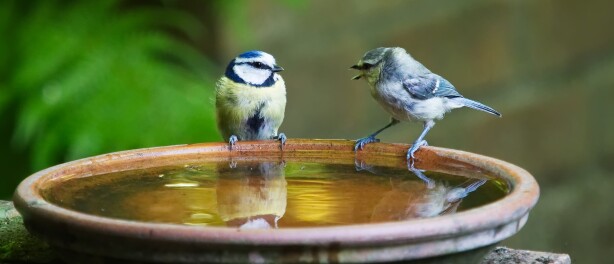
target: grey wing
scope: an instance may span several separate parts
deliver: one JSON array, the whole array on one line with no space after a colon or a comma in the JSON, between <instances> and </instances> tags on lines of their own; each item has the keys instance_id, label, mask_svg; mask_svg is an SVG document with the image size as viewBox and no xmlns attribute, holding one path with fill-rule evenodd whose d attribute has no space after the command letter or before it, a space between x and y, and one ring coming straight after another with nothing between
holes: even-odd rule
<instances>
[{"instance_id":1,"label":"grey wing","mask_svg":"<svg viewBox=\"0 0 614 264\"><path fill-rule=\"evenodd\" d=\"M427 74L419 76L414 76L404 80L403 83L404 88L414 97L418 99L425 100L434 97L446 97L450 98L457 97L462 97L462 95L456 91L455 87L448 81L440 76L432 73Z\"/></svg>"}]
</instances>

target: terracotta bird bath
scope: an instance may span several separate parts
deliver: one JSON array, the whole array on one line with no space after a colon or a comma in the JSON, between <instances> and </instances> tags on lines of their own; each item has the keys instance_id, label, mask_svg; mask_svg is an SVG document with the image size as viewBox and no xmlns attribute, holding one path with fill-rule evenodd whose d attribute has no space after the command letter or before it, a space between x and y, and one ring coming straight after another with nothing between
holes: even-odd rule
<instances>
[{"instance_id":1,"label":"terracotta bird bath","mask_svg":"<svg viewBox=\"0 0 614 264\"><path fill-rule=\"evenodd\" d=\"M225 143L192 144L122 151L83 159L51 167L29 177L20 184L14 196L15 206L22 215L27 229L47 242L69 263L294 263L338 263L414 261L438 261L453 258L476 262L485 249L518 232L526 222L530 211L538 200L539 188L533 177L524 169L500 160L462 151L433 147L423 147L417 153L416 168L429 172L455 175L469 181L494 182L503 190L501 197L487 203L464 209L459 197L452 199L449 193L434 213L419 206L409 210L399 200L414 199L419 192L439 189L421 181L407 182L399 173L408 172L405 157L407 144L370 143L361 151L354 153L352 140L312 140L294 139L288 140L282 152L277 141L239 142L231 152ZM178 215L166 212L183 206L180 195L161 201L163 192L144 195L132 194L138 205L129 209L137 218L108 217L79 210L81 199L101 199L94 203L105 202L104 194L87 196L87 188L98 189L99 183L89 180L101 175L115 175L107 180L120 182L127 177L137 177L133 171L147 171L161 179L168 176L164 168L216 163L215 171L224 175L210 185L214 190L193 188L187 195L197 195L199 200L191 204L218 214L191 213L191 219L208 219L206 224L171 223ZM321 208L317 198L330 196L309 196L299 184L320 184L316 181L292 176L285 164L298 164L293 171L302 172L309 171L309 164L325 164L310 172L315 175L334 167L353 168L360 179L376 179L379 174L362 171L371 168L389 168L380 191L360 191L352 197L350 191L362 188L353 177L339 179L345 183L328 189L345 188L341 193L328 193L344 202L328 208ZM233 176L242 165L248 173L286 172L285 178L265 175L258 182ZM73 194L60 190L69 190L73 180L85 183L86 191ZM187 188L194 182L188 175L184 183L165 185L175 188ZM343 219L320 225L317 219ZM140 220L142 214L152 215L152 221ZM308 214L311 218L293 218L293 214ZM61 205L68 200L72 201L74 208ZM432 213L427 217L415 217L428 211ZM208 208L209 198L217 201ZM324 210L334 216L324 218ZM293 197L300 197L303 204L299 204ZM378 197L372 203L367 197Z\"/></svg>"}]
</instances>

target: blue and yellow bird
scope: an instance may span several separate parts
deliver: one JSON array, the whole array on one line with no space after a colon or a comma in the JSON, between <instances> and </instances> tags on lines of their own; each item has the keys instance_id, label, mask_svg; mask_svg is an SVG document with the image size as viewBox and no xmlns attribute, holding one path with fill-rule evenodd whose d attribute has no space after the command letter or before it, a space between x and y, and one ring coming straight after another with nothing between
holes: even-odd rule
<instances>
[{"instance_id":1,"label":"blue and yellow bird","mask_svg":"<svg viewBox=\"0 0 614 264\"><path fill-rule=\"evenodd\" d=\"M216 104L218 129L229 144L231 149L238 140L261 140L276 139L281 141L281 148L285 144L286 136L282 133L278 134L278 130L283 121L286 103L286 92L284 80L278 72L285 70L278 66L274 57L264 51L249 51L239 55L228 64L225 75L220 78L216 85Z\"/></svg>"}]
</instances>

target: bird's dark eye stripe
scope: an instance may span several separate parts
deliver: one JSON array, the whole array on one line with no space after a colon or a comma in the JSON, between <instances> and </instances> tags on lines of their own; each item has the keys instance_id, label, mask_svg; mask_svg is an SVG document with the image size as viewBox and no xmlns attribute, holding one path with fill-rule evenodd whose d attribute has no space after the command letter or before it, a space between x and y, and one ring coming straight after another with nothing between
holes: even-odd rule
<instances>
[{"instance_id":1,"label":"bird's dark eye stripe","mask_svg":"<svg viewBox=\"0 0 614 264\"><path fill-rule=\"evenodd\" d=\"M260 62L243 62L241 63L235 63L238 65L244 64L248 64L252 66L253 67L263 69L272 69L269 66Z\"/></svg>"},{"instance_id":2,"label":"bird's dark eye stripe","mask_svg":"<svg viewBox=\"0 0 614 264\"><path fill-rule=\"evenodd\" d=\"M365 63L363 62L362 64L358 65L358 64L351 67L352 69L361 70L366 70L371 68L375 65L369 63Z\"/></svg>"},{"instance_id":3,"label":"bird's dark eye stripe","mask_svg":"<svg viewBox=\"0 0 614 264\"><path fill-rule=\"evenodd\" d=\"M368 63L363 63L362 67L360 68L364 69L368 69L373 67L375 65Z\"/></svg>"},{"instance_id":4,"label":"bird's dark eye stripe","mask_svg":"<svg viewBox=\"0 0 614 264\"><path fill-rule=\"evenodd\" d=\"M265 65L263 63L259 62L252 62L249 64L257 68L265 68Z\"/></svg>"}]
</instances>

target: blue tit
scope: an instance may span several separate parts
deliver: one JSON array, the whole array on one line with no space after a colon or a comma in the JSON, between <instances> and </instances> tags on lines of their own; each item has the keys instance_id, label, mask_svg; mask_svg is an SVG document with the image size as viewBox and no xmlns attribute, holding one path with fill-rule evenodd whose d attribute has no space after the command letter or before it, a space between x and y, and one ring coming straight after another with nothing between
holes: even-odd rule
<instances>
[{"instance_id":1,"label":"blue tit","mask_svg":"<svg viewBox=\"0 0 614 264\"><path fill-rule=\"evenodd\" d=\"M423 122L424 127L422 132L407 152L407 158L413 166L414 154L421 146L428 145L424 137L435 124L435 120L441 120L446 113L456 108L467 107L486 112L501 117L501 114L492 108L481 103L463 97L449 81L429 70L402 48L397 47L389 48L380 47L366 52L360 61L350 68L360 71L353 79L359 79L364 78L370 86L371 96L392 116L389 124L365 138L358 139L354 147L355 151L363 148L365 144L380 141L375 137L382 131L402 121Z\"/></svg>"},{"instance_id":2,"label":"blue tit","mask_svg":"<svg viewBox=\"0 0 614 264\"><path fill-rule=\"evenodd\" d=\"M274 56L261 51L249 51L239 55L228 64L225 75L220 78L216 85L216 109L218 129L229 144L231 149L238 140L260 140L277 139L281 141L281 148L285 144L286 136L282 133L278 134L278 130L283 121L286 103L286 92L284 80L278 73L284 69L277 65Z\"/></svg>"}]
</instances>

